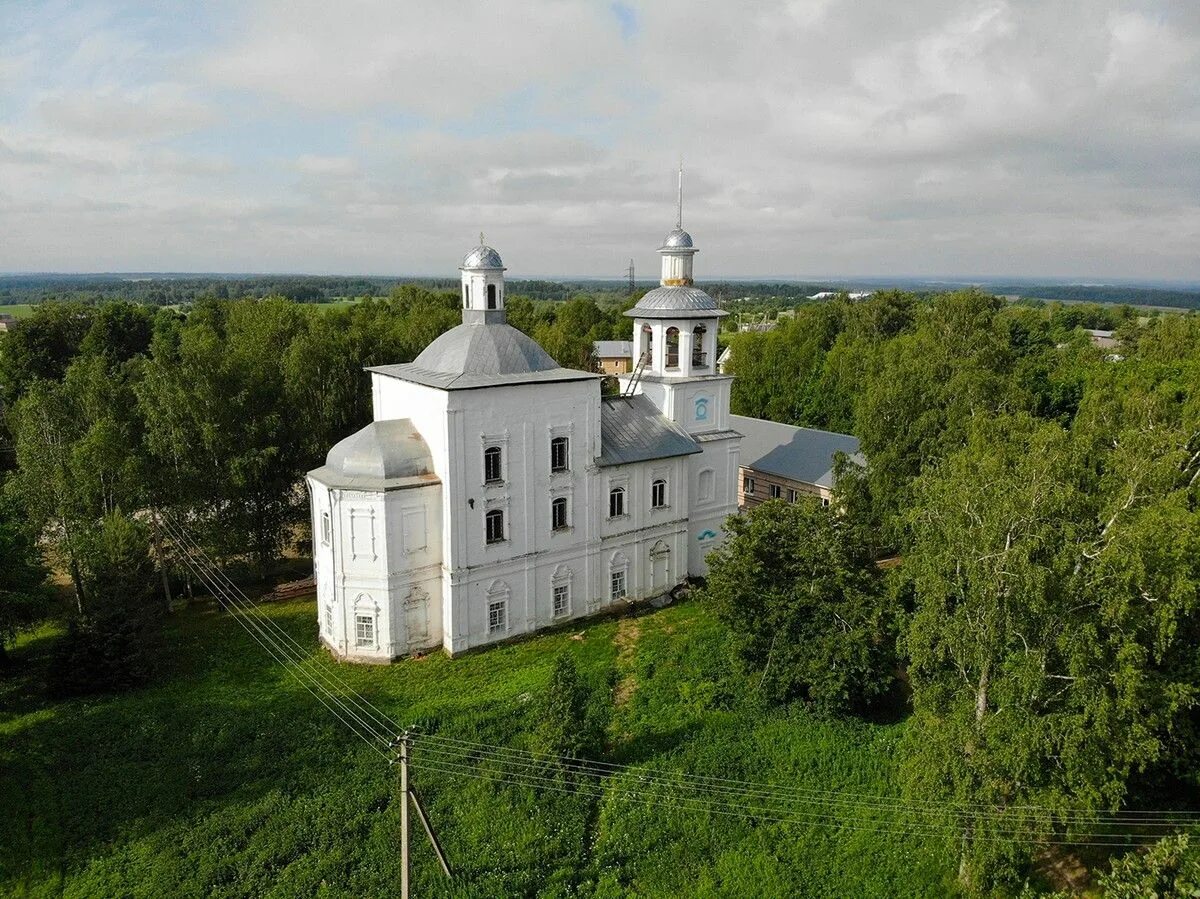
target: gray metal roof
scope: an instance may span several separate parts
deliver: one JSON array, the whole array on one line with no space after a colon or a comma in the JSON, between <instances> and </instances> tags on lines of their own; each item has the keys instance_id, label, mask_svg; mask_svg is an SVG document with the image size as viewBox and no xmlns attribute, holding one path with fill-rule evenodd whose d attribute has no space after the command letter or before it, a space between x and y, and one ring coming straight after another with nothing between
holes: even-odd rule
<instances>
[{"instance_id":1,"label":"gray metal roof","mask_svg":"<svg viewBox=\"0 0 1200 899\"><path fill-rule=\"evenodd\" d=\"M867 464L860 451L858 439L850 435L799 427L737 415L730 415L730 424L742 434L740 466L805 483L832 489L834 456L838 452L844 452L860 465Z\"/></svg>"},{"instance_id":2,"label":"gray metal roof","mask_svg":"<svg viewBox=\"0 0 1200 899\"><path fill-rule=\"evenodd\" d=\"M594 341L593 351L595 356L605 358L619 357L626 358L632 358L633 352L633 341L607 340Z\"/></svg>"},{"instance_id":3,"label":"gray metal roof","mask_svg":"<svg viewBox=\"0 0 1200 899\"><path fill-rule=\"evenodd\" d=\"M662 248L693 248L693 239L689 233L680 228L676 228L669 232L662 244Z\"/></svg>"},{"instance_id":4,"label":"gray metal roof","mask_svg":"<svg viewBox=\"0 0 1200 899\"><path fill-rule=\"evenodd\" d=\"M331 487L371 490L383 490L438 482L428 445L409 419L377 420L336 444L327 454L326 465L309 473L313 478Z\"/></svg>"},{"instance_id":5,"label":"gray metal roof","mask_svg":"<svg viewBox=\"0 0 1200 899\"><path fill-rule=\"evenodd\" d=\"M600 466L611 466L698 453L702 450L687 433L663 416L655 405L645 396L634 395L626 397L603 397L601 403L601 455L597 461Z\"/></svg>"},{"instance_id":6,"label":"gray metal roof","mask_svg":"<svg viewBox=\"0 0 1200 899\"><path fill-rule=\"evenodd\" d=\"M502 261L496 250L488 246L481 244L469 252L464 258L460 266L461 269L504 269Z\"/></svg>"},{"instance_id":7,"label":"gray metal roof","mask_svg":"<svg viewBox=\"0 0 1200 899\"><path fill-rule=\"evenodd\" d=\"M624 313L626 316L638 318L707 318L722 317L729 314L718 308L716 300L700 288L693 286L661 286L650 291L639 300L635 307Z\"/></svg>"},{"instance_id":8,"label":"gray metal roof","mask_svg":"<svg viewBox=\"0 0 1200 899\"><path fill-rule=\"evenodd\" d=\"M578 380L602 376L593 373L562 368L531 338L507 324L472 321L458 326L438 337L410 363L370 367L371 371L442 389L463 389L522 383Z\"/></svg>"}]
</instances>

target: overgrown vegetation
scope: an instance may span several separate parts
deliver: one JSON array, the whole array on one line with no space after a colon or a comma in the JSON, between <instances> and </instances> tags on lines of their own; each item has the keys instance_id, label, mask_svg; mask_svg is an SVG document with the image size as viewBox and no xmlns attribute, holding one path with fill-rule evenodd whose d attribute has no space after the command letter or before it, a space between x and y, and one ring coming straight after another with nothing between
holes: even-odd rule
<instances>
[{"instance_id":1,"label":"overgrown vegetation","mask_svg":"<svg viewBox=\"0 0 1200 899\"><path fill-rule=\"evenodd\" d=\"M228 616L201 602L169 618L167 672L156 684L136 691L85 700L47 701L38 683L57 634L45 629L23 636L15 652L22 676L0 682L0 893L21 895L242 896L394 896L399 866L397 773L335 720ZM476 776L417 768L414 779L459 879L448 889L414 821L414 895L474 897L875 896L926 897L953 893L952 853L941 839L858 829L850 818L840 828L703 815L683 805L624 802L620 783L609 783L602 798L534 788L495 776L483 765ZM609 692L617 672L616 620L592 624L581 640L555 633L452 660L437 656L398 666L339 666L338 673L385 712L450 737L535 750L540 701L564 653L572 659L584 690L613 714L603 758L661 768L862 794L892 794L898 789L894 753L903 726L818 719L799 709L763 710L726 666L724 629L697 603L687 603L642 617L633 671L639 687L625 705L613 709ZM266 613L318 659L312 601L265 606Z\"/></svg>"},{"instance_id":2,"label":"overgrown vegetation","mask_svg":"<svg viewBox=\"0 0 1200 899\"><path fill-rule=\"evenodd\" d=\"M788 822L696 821L693 809L627 806L619 798L520 788L495 771L480 780L427 771L430 803L467 861L460 895L853 895L1012 894L1041 876L1032 841L1072 836L1071 815L1200 805L1200 316L1137 317L1130 309L1007 303L974 290L926 298L893 292L800 307L773 331L732 335L735 411L859 435L869 467L842 466L833 505L768 503L730 525L732 540L715 556L704 602L642 620L615 653L612 623L591 627L581 645L551 636L452 662L441 658L346 674L408 721L417 715L444 734L557 755L598 756L756 781L798 783L987 811L955 816L957 831L943 839L887 839ZM365 365L407 360L459 319L458 296L411 287L326 312L280 299L201 302L187 314L124 303L46 305L0 338L0 383L5 403L0 540L17 563L0 577L0 637L9 641L36 618L45 577L36 536L75 594L68 636L27 637L5 682L16 748L2 762L27 792L0 819L28 823L31 809L55 809L53 822L12 833L2 876L44 891L239 895L271 891L376 894L393 874L388 783L361 758L344 764L344 736L331 729L306 743L273 727L313 728L314 709L269 666L217 651L211 661L196 655L222 625L196 611L166 616L143 523L156 507L183 516L217 557L264 566L306 535L300 474L370 417ZM56 741L75 746L86 727L132 752L97 709L138 737L167 794L140 783L131 813L102 821L27 766ZM508 316L566 365L589 366L592 340L628 336L620 306L579 299L554 305L510 295ZM1192 848L1169 843L1116 863L1101 884L1187 882ZM143 685L156 669L159 682L113 698L49 702L46 682L62 695ZM314 647L312 609L293 605L277 613L306 645ZM881 725L880 700L905 696L907 721ZM1097 349L1080 327L1115 327L1119 347ZM84 778L80 802L129 802ZM102 752L118 779L136 774Z\"/></svg>"}]
</instances>

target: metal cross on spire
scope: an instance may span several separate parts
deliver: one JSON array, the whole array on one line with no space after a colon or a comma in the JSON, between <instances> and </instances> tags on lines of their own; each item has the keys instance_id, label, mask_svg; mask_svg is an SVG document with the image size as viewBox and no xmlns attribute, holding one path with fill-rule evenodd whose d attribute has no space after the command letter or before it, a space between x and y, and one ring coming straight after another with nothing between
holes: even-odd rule
<instances>
[{"instance_id":1,"label":"metal cross on spire","mask_svg":"<svg viewBox=\"0 0 1200 899\"><path fill-rule=\"evenodd\" d=\"M683 192L683 170L682 157L680 155L678 171L678 196L677 219L677 229L682 229L682 214Z\"/></svg>"},{"instance_id":2,"label":"metal cross on spire","mask_svg":"<svg viewBox=\"0 0 1200 899\"><path fill-rule=\"evenodd\" d=\"M479 235L479 241L481 247L486 245L484 232L481 231Z\"/></svg>"}]
</instances>

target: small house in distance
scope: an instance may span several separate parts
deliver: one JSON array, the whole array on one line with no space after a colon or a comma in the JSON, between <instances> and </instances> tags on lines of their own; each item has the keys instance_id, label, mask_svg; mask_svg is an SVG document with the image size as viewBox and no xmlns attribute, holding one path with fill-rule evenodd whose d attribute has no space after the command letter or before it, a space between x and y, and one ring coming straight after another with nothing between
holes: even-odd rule
<instances>
[{"instance_id":1,"label":"small house in distance","mask_svg":"<svg viewBox=\"0 0 1200 899\"><path fill-rule=\"evenodd\" d=\"M15 324L16 320L14 316L7 313L0 313L0 332L4 332L10 329Z\"/></svg>"},{"instance_id":2,"label":"small house in distance","mask_svg":"<svg viewBox=\"0 0 1200 899\"><path fill-rule=\"evenodd\" d=\"M739 508L750 509L770 499L784 499L793 503L803 494L818 496L826 506L830 501L834 485L834 466L836 453L843 452L859 465L865 465L858 439L851 435L799 427L738 415L730 415L731 426L743 435L740 464Z\"/></svg>"},{"instance_id":3,"label":"small house in distance","mask_svg":"<svg viewBox=\"0 0 1200 899\"><path fill-rule=\"evenodd\" d=\"M626 374L633 370L633 341L609 340L594 341L593 351L600 372L606 375Z\"/></svg>"}]
</instances>

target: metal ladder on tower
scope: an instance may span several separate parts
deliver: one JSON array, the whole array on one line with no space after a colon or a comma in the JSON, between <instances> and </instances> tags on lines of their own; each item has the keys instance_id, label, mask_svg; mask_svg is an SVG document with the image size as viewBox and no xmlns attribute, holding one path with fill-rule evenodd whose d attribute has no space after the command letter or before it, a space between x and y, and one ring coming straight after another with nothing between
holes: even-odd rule
<instances>
[{"instance_id":1,"label":"metal ladder on tower","mask_svg":"<svg viewBox=\"0 0 1200 899\"><path fill-rule=\"evenodd\" d=\"M621 395L624 396L632 396L635 392L646 366L650 363L651 355L651 350L645 350L639 358L632 373L632 375Z\"/></svg>"}]
</instances>

